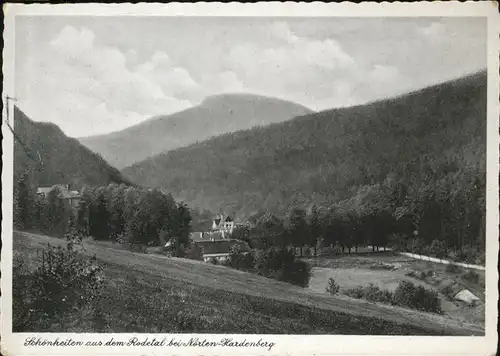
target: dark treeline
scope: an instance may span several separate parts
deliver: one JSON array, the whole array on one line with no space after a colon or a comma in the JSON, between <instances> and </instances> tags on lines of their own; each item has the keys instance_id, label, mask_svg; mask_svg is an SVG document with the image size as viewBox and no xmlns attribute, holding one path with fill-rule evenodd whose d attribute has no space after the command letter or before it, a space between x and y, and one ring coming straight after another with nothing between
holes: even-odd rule
<instances>
[{"instance_id":1,"label":"dark treeline","mask_svg":"<svg viewBox=\"0 0 500 356\"><path fill-rule=\"evenodd\" d=\"M167 241L172 241L177 249L188 245L191 217L189 209L185 204L176 202L171 196L160 191L128 186L123 184L110 184L106 186L94 187L87 186L82 189L83 198L76 207L70 207L61 196L57 188L53 189L46 197L42 195L36 195L32 187L29 183L26 175L21 175L15 184L14 205L14 222L16 229L35 230L55 236L62 236L71 229L75 229L83 236L90 236L97 240L119 241L135 245L144 245L155 246L163 244Z\"/></svg>"},{"instance_id":2,"label":"dark treeline","mask_svg":"<svg viewBox=\"0 0 500 356\"><path fill-rule=\"evenodd\" d=\"M485 177L477 175L475 170L465 170L448 174L443 179L430 181L420 185L419 189L407 185L391 176L385 179L383 183L362 187L350 198L330 206L312 205L306 209L298 207L292 208L282 217L269 212L261 212L250 217L248 226L238 228L232 236L247 241L252 247L264 249L273 246L313 247L313 254L318 248L336 246L343 252L357 251L358 247L370 245L374 250L383 247L390 247L397 250L419 253L473 263L484 263L485 239Z\"/></svg>"}]
</instances>

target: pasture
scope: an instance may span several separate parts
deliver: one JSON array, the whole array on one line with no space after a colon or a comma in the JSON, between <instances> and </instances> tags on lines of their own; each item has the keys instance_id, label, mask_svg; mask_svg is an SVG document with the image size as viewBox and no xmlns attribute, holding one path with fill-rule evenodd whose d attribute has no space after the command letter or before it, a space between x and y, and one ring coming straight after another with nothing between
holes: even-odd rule
<instances>
[{"instance_id":1,"label":"pasture","mask_svg":"<svg viewBox=\"0 0 500 356\"><path fill-rule=\"evenodd\" d=\"M484 307L485 297L484 281L485 277L484 271L474 271L479 277L477 283L469 281L465 277L467 270L460 268L453 272L447 270L446 265L424 261L398 255L392 252L380 252L371 254L354 254L329 258L325 257L313 258L307 260L313 267L313 275L310 281L309 289L317 293L324 292L330 276L336 281L340 288L340 293L349 289L359 286L365 286L371 283L381 288L393 292L400 281L405 280L438 292L445 315L454 319L479 325L484 325L485 311ZM446 286L450 286L455 291L467 288L481 300L477 306L468 306L458 301L450 300L449 296L443 294L442 289Z\"/></svg>"}]
</instances>

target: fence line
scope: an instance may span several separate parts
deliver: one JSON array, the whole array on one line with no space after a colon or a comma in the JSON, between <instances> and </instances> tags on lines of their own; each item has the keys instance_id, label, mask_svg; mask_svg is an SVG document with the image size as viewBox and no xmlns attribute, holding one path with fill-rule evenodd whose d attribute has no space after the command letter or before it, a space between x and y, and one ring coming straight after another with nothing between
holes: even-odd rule
<instances>
[{"instance_id":1,"label":"fence line","mask_svg":"<svg viewBox=\"0 0 500 356\"><path fill-rule=\"evenodd\" d=\"M423 255L414 254L406 252L397 252L400 254L405 256L427 261L444 264L450 264L466 268L480 270L484 271L485 267L483 266L463 263L440 259Z\"/></svg>"}]
</instances>

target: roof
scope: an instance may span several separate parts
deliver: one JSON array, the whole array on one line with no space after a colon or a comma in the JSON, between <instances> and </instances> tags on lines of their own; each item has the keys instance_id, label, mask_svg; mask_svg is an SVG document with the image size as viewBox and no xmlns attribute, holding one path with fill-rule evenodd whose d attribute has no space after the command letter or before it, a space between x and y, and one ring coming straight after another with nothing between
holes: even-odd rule
<instances>
[{"instance_id":1,"label":"roof","mask_svg":"<svg viewBox=\"0 0 500 356\"><path fill-rule=\"evenodd\" d=\"M212 257L216 257L229 256L229 252L225 253L221 253L207 254L204 253L203 257L206 258Z\"/></svg>"},{"instance_id":2,"label":"roof","mask_svg":"<svg viewBox=\"0 0 500 356\"><path fill-rule=\"evenodd\" d=\"M41 187L37 188L37 189L36 193L39 194L44 193L42 194L47 194L54 188L52 187Z\"/></svg>"},{"instance_id":3,"label":"roof","mask_svg":"<svg viewBox=\"0 0 500 356\"><path fill-rule=\"evenodd\" d=\"M228 216L225 220L227 222L231 222L234 220L232 218Z\"/></svg>"},{"instance_id":4,"label":"roof","mask_svg":"<svg viewBox=\"0 0 500 356\"><path fill-rule=\"evenodd\" d=\"M455 299L463 301L467 303L469 303L480 300L479 299L478 297L477 297L468 290L465 289L461 291L454 296Z\"/></svg>"},{"instance_id":5,"label":"roof","mask_svg":"<svg viewBox=\"0 0 500 356\"><path fill-rule=\"evenodd\" d=\"M48 194L55 188L59 188L60 192L62 198L66 199L75 198L80 198L84 197L78 193L80 192L76 191L69 191L65 189L63 185L55 185L51 187L41 187L37 188L37 194L43 194L47 195Z\"/></svg>"},{"instance_id":6,"label":"roof","mask_svg":"<svg viewBox=\"0 0 500 356\"><path fill-rule=\"evenodd\" d=\"M230 240L203 241L196 242L196 245L203 247L203 251L204 255L229 253L234 245L240 246L241 251L246 252L250 251L249 247L244 241L232 239Z\"/></svg>"},{"instance_id":7,"label":"roof","mask_svg":"<svg viewBox=\"0 0 500 356\"><path fill-rule=\"evenodd\" d=\"M84 197L82 195L74 194L62 194L62 198L65 199L79 199Z\"/></svg>"},{"instance_id":8,"label":"roof","mask_svg":"<svg viewBox=\"0 0 500 356\"><path fill-rule=\"evenodd\" d=\"M221 232L217 231L213 232L214 231L210 232L191 232L189 236L191 241L196 243L197 242L203 241L222 240L227 240L223 235Z\"/></svg>"}]
</instances>

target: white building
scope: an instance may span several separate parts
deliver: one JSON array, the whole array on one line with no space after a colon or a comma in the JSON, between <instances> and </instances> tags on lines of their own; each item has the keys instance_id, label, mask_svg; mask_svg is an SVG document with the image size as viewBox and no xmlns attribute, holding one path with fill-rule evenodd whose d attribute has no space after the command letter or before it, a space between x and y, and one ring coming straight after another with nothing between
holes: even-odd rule
<instances>
[{"instance_id":1,"label":"white building","mask_svg":"<svg viewBox=\"0 0 500 356\"><path fill-rule=\"evenodd\" d=\"M224 216L223 214L219 214L216 218L213 219L212 230L215 231L220 232L224 237L226 234L230 234L233 232L235 225L234 220L229 216Z\"/></svg>"}]
</instances>

